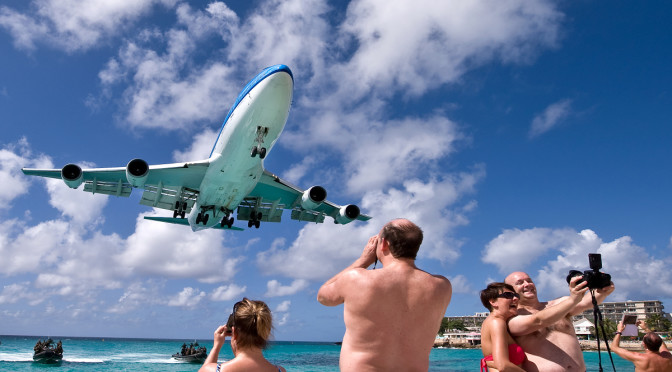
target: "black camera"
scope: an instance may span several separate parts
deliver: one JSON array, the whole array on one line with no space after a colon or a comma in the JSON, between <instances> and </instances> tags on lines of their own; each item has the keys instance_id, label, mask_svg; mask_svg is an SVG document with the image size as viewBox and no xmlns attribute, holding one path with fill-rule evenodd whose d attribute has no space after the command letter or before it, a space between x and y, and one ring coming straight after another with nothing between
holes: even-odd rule
<instances>
[{"instance_id":1,"label":"black camera","mask_svg":"<svg viewBox=\"0 0 672 372\"><path fill-rule=\"evenodd\" d=\"M611 282L611 275L599 271L602 267L601 254L590 254L589 256L589 263L591 270L587 270L583 272L576 270L570 270L566 279L569 285L571 279L576 276L582 276L582 279L578 281L578 284L585 280L587 281L589 289L599 289L610 286Z\"/></svg>"}]
</instances>

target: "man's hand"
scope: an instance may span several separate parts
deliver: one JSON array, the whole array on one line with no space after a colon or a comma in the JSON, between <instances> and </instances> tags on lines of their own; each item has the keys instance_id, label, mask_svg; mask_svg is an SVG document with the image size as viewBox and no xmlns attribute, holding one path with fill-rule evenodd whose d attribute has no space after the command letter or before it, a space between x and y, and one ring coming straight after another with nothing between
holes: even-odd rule
<instances>
[{"instance_id":1,"label":"man's hand","mask_svg":"<svg viewBox=\"0 0 672 372\"><path fill-rule=\"evenodd\" d=\"M379 238L378 235L373 235L368 241L359 259L359 263L360 267L366 268L373 264L377 258L376 253L377 246L379 242Z\"/></svg>"},{"instance_id":2,"label":"man's hand","mask_svg":"<svg viewBox=\"0 0 672 372\"><path fill-rule=\"evenodd\" d=\"M636 325L640 328L646 333L652 332L651 331L645 321L639 320L637 320L636 323Z\"/></svg>"},{"instance_id":3,"label":"man's hand","mask_svg":"<svg viewBox=\"0 0 672 372\"><path fill-rule=\"evenodd\" d=\"M571 300L575 305L582 301L587 290L588 290L587 281L584 280L582 283L576 284L583 279L581 276L574 276L570 281L569 285L570 295Z\"/></svg>"},{"instance_id":4,"label":"man's hand","mask_svg":"<svg viewBox=\"0 0 672 372\"><path fill-rule=\"evenodd\" d=\"M619 322L617 325L617 332L621 332L622 333L625 329L625 324L622 323L624 322Z\"/></svg>"}]
</instances>

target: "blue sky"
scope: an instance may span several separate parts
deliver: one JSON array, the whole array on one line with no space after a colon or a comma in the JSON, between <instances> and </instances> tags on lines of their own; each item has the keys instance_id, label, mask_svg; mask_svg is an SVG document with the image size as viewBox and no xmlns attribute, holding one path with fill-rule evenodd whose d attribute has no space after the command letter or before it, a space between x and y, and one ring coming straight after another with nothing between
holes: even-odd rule
<instances>
[{"instance_id":1,"label":"blue sky","mask_svg":"<svg viewBox=\"0 0 672 372\"><path fill-rule=\"evenodd\" d=\"M0 8L0 281L0 334L189 338L210 338L213 330L226 319L234 302L245 296L266 301L275 314L275 339L335 341L343 337L342 307L326 308L315 301L318 286L357 258L367 240L392 218L405 216L423 227L426 236L417 261L420 268L451 278L455 291L446 315L469 315L483 310L476 292L514 270L527 270L536 280L542 300L566 294L565 277L569 269L588 269L588 252L602 252L604 268L617 284L612 300L659 299L672 307L671 266L672 256L670 151L672 102L670 6L667 2L525 1L328 1L318 0L206 2L169 0L85 1L4 1ZM334 203L356 203L374 219L366 223L316 225L291 221L286 211L283 222L241 232L200 231L143 220L142 216L170 214L139 205L140 191L126 199L69 190L62 181L27 178L20 167L60 167L70 162L99 167L122 166L138 156L153 164L206 158L227 112L246 82L267 66L281 63L291 67L295 81L294 101L285 130L264 163L267 169L303 187L323 185Z\"/></svg>"}]
</instances>

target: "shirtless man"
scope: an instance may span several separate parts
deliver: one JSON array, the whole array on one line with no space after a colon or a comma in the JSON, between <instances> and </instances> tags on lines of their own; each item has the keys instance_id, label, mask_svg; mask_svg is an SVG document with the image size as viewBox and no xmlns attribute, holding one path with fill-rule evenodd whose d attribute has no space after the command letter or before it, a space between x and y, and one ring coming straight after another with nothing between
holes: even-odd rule
<instances>
[{"instance_id":1,"label":"shirtless man","mask_svg":"<svg viewBox=\"0 0 672 372\"><path fill-rule=\"evenodd\" d=\"M526 353L527 359L521 367L527 371L557 372L562 371L586 371L583 355L571 320L572 316L577 315L593 307L590 294L586 293L583 299L568 312L565 317L559 320L550 326L545 327L537 322L533 321L534 317L528 316L549 307L556 305L567 297L563 297L547 302L539 302L535 285L529 275L523 272L515 272L506 277L505 283L512 285L520 297L518 309L518 316L513 317L509 322L509 331ZM608 287L595 290L596 299L600 304L615 289L612 282Z\"/></svg>"},{"instance_id":2,"label":"shirtless man","mask_svg":"<svg viewBox=\"0 0 672 372\"><path fill-rule=\"evenodd\" d=\"M429 367L429 355L452 294L452 288L448 279L439 275L432 275L415 267L415 258L422 241L422 230L410 221L399 218L386 224L377 235L370 238L360 257L344 270L329 280L320 288L317 298L320 303L327 306L344 305L344 321L346 328L340 356L340 371L427 371ZM381 261L383 268L374 270L365 270L377 259Z\"/></svg>"},{"instance_id":3,"label":"shirtless man","mask_svg":"<svg viewBox=\"0 0 672 372\"><path fill-rule=\"evenodd\" d=\"M638 321L637 323L646 333L643 340L643 344L645 349L645 353L640 353L626 350L620 347L620 342L621 334L626 326L620 321L617 327L617 332L611 345L611 350L622 358L633 362L635 368L635 372L667 372L672 371L672 356L662 339L648 328L644 322Z\"/></svg>"}]
</instances>

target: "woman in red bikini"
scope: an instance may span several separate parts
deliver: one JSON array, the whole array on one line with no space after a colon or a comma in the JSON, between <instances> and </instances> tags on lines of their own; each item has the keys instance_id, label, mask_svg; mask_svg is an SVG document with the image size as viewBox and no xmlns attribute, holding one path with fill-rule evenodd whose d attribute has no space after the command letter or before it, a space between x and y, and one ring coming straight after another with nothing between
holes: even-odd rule
<instances>
[{"instance_id":1,"label":"woman in red bikini","mask_svg":"<svg viewBox=\"0 0 672 372\"><path fill-rule=\"evenodd\" d=\"M519 296L511 285L498 282L490 284L480 292L481 303L490 310L490 314L482 324L481 333L481 344L484 357L481 361L481 371L488 371L488 364L491 372L525 371L520 366L526 359L525 353L515 341L508 331L507 321L517 315L517 309Z\"/></svg>"}]
</instances>

